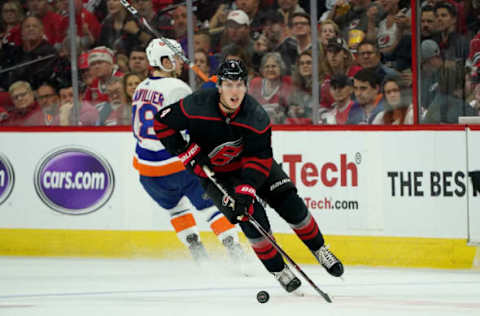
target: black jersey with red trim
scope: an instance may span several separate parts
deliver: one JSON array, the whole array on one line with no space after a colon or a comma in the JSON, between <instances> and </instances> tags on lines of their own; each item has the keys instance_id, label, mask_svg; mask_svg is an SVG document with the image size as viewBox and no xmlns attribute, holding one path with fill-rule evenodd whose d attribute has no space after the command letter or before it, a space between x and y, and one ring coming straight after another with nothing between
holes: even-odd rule
<instances>
[{"instance_id":1,"label":"black jersey with red trim","mask_svg":"<svg viewBox=\"0 0 480 316\"><path fill-rule=\"evenodd\" d=\"M199 145L203 153L207 154L215 172L219 174L241 170L241 181L258 189L270 173L273 158L271 140L271 123L268 115L261 105L252 97L248 93L235 113L227 114L220 109L219 105L220 95L216 88L200 90L165 108L156 114L154 128L157 136L168 151L176 155L184 151L187 144L179 132L187 130L190 137L190 143L195 143Z\"/></svg>"}]
</instances>

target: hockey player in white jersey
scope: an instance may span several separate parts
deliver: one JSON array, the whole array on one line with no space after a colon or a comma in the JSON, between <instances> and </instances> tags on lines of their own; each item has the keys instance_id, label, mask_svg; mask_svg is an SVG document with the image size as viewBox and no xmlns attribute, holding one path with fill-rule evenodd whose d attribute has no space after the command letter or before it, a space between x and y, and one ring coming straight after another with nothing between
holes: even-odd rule
<instances>
[{"instance_id":1,"label":"hockey player in white jersey","mask_svg":"<svg viewBox=\"0 0 480 316\"><path fill-rule=\"evenodd\" d=\"M132 120L134 137L137 141L133 163L134 167L138 170L141 183L147 193L163 208L169 212L172 225L178 237L189 249L194 259L200 262L207 258L207 254L200 238L199 231L189 203L185 198L189 199L196 209L205 213L211 228L234 260L242 259L244 255L238 239L238 231L213 204L204 192L197 178L189 171L185 169L183 164L178 157L171 155L164 147L156 136L153 128L154 116L160 109L178 101L193 92L186 83L174 77L180 73L183 65L181 59L176 56L161 39L153 39L146 48L147 57L150 65L153 69L149 77L139 84L134 93L132 103L133 118ZM181 51L181 45L176 40L166 39Z\"/></svg>"}]
</instances>

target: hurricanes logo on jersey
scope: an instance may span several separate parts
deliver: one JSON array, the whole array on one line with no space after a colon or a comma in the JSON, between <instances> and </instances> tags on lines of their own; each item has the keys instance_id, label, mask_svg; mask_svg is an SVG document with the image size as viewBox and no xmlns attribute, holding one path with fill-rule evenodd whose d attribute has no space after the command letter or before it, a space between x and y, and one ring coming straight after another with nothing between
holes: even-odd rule
<instances>
[{"instance_id":1,"label":"hurricanes logo on jersey","mask_svg":"<svg viewBox=\"0 0 480 316\"><path fill-rule=\"evenodd\" d=\"M229 163L243 151L243 140L241 137L240 139L224 143L214 148L209 155L211 163L217 166L221 166L225 165Z\"/></svg>"}]
</instances>

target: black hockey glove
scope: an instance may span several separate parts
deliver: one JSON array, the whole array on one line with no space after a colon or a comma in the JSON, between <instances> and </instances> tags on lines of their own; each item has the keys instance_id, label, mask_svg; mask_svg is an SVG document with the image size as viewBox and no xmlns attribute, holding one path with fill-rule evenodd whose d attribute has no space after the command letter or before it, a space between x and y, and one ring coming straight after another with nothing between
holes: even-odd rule
<instances>
[{"instance_id":1,"label":"black hockey glove","mask_svg":"<svg viewBox=\"0 0 480 316\"><path fill-rule=\"evenodd\" d=\"M243 184L244 185L239 185L235 187L235 191L233 196L235 203L234 211L234 215L236 222L241 221L248 221L248 217L244 215L248 214L252 215L254 211L253 205L256 191L253 187L249 185Z\"/></svg>"},{"instance_id":2,"label":"black hockey glove","mask_svg":"<svg viewBox=\"0 0 480 316\"><path fill-rule=\"evenodd\" d=\"M178 155L179 158L185 166L185 167L189 169L198 176L203 178L207 178L207 176L203 170L202 166L206 166L210 167L210 161L208 156L201 152L201 149L199 145L195 143L191 143L186 146L184 151Z\"/></svg>"}]
</instances>

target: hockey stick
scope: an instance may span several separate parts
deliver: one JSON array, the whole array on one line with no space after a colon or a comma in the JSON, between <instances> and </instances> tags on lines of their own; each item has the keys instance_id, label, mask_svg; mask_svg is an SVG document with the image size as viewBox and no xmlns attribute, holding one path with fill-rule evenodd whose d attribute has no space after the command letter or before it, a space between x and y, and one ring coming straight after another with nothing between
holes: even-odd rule
<instances>
[{"instance_id":1,"label":"hockey stick","mask_svg":"<svg viewBox=\"0 0 480 316\"><path fill-rule=\"evenodd\" d=\"M290 265L294 267L311 286L329 303L333 303L331 299L327 293L322 291L308 276L294 261L278 244L273 238L258 222L251 214L245 214L250 222L259 232L262 236L269 240L273 247L288 261ZM222 186L218 183L214 177L214 173L206 166L204 166L203 169L209 179L220 191L223 195L223 202L230 207L234 209L235 201Z\"/></svg>"},{"instance_id":2,"label":"hockey stick","mask_svg":"<svg viewBox=\"0 0 480 316\"><path fill-rule=\"evenodd\" d=\"M56 54L52 54L45 56L19 64L16 65L11 67L5 68L0 70L0 74L14 70L18 68L24 67L42 61L56 57Z\"/></svg>"},{"instance_id":3,"label":"hockey stick","mask_svg":"<svg viewBox=\"0 0 480 316\"><path fill-rule=\"evenodd\" d=\"M190 60L180 51L173 45L163 37L157 31L152 28L144 17L140 17L137 10L126 0L120 0L120 2L130 13L134 18L139 25L143 25L145 30L151 35L159 39L170 49L178 56L182 59L182 61L188 65L203 81L207 82L209 81L216 82L216 77L209 78L201 69Z\"/></svg>"}]
</instances>

